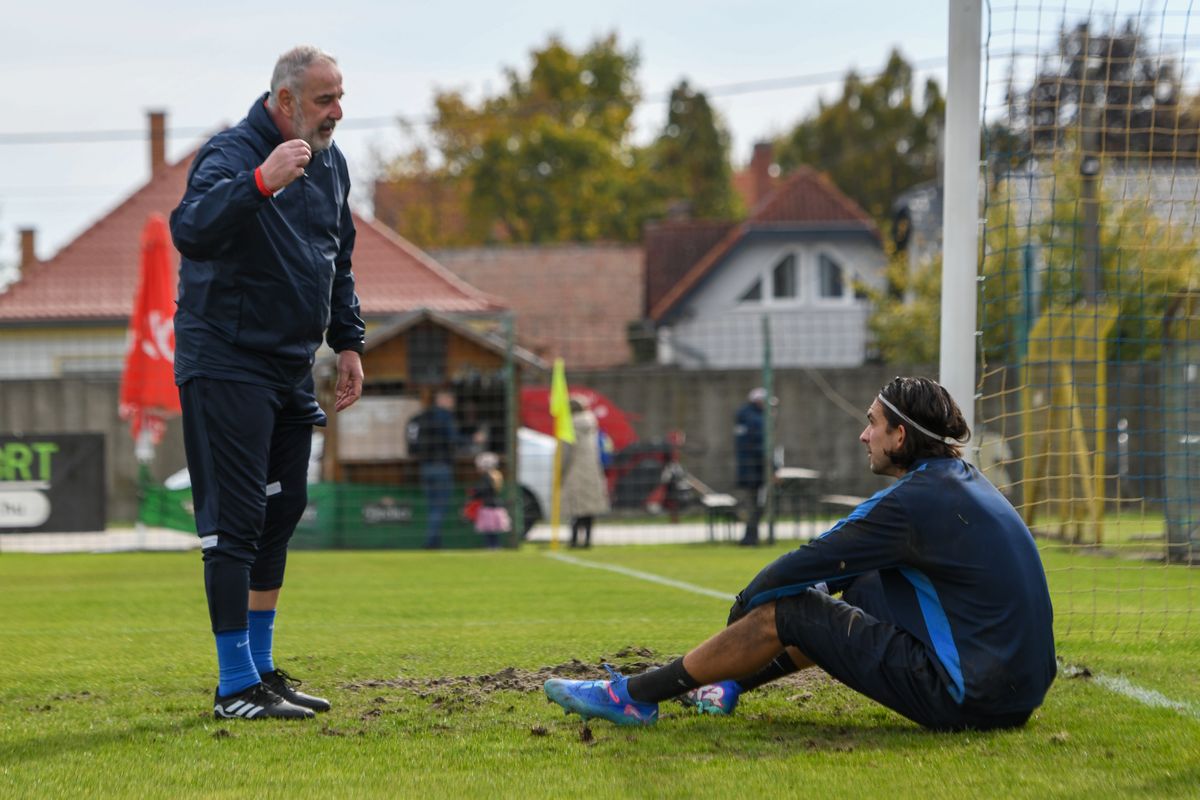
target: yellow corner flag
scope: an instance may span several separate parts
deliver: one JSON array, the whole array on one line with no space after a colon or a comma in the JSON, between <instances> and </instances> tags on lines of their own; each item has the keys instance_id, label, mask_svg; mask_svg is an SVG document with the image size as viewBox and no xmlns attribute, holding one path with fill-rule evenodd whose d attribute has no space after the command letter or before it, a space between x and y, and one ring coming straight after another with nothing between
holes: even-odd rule
<instances>
[{"instance_id":1,"label":"yellow corner flag","mask_svg":"<svg viewBox=\"0 0 1200 800\"><path fill-rule=\"evenodd\" d=\"M569 399L563 359L557 357L553 364L552 378L550 396L550 412L554 420L555 437L561 441L573 444L575 442L574 429L569 403Z\"/></svg>"},{"instance_id":2,"label":"yellow corner flag","mask_svg":"<svg viewBox=\"0 0 1200 800\"><path fill-rule=\"evenodd\" d=\"M549 409L554 420L555 446L552 473L551 512L550 518L551 532L550 546L552 550L558 550L558 531L560 519L561 500L562 442L575 443L573 421L571 415L563 359L557 357L553 364Z\"/></svg>"}]
</instances>

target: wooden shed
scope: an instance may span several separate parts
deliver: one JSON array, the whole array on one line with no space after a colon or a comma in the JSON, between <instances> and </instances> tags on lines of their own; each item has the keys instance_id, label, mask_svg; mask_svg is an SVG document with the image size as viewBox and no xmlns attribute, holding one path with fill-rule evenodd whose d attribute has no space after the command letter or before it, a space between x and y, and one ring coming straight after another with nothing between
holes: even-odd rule
<instances>
[{"instance_id":1,"label":"wooden shed","mask_svg":"<svg viewBox=\"0 0 1200 800\"><path fill-rule=\"evenodd\" d=\"M392 486L417 484L417 463L409 457L405 433L407 422L429 404L438 388L450 389L456 397L456 417L464 435L483 431L484 448L504 456L510 420L518 417L509 413L508 398L519 398L523 381L545 382L549 366L538 356L508 340L502 319L456 317L424 308L397 316L394 321L370 332L363 355L364 395L354 406L339 414L330 414L322 460L322 476L325 481ZM318 389L323 407L332 409L336 374L335 361L326 361ZM462 451L456 462L456 480L470 480L473 474L472 453ZM513 385L509 391L507 374L510 351Z\"/></svg>"}]
</instances>

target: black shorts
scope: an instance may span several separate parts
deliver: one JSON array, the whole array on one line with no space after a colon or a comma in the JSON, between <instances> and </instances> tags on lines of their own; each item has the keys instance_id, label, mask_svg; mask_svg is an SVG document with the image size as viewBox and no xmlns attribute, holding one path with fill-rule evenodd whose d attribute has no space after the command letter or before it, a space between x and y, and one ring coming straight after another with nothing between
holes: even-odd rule
<instances>
[{"instance_id":1,"label":"black shorts","mask_svg":"<svg viewBox=\"0 0 1200 800\"><path fill-rule=\"evenodd\" d=\"M255 550L264 544L259 537L271 531L276 517L285 516L293 527L304 509L307 489L306 481L313 426L326 424L326 417L315 399L311 377L291 391L207 378L192 378L180 387L186 455L191 478L196 526L204 550L217 545L218 535L251 561ZM290 537L291 529L279 533Z\"/></svg>"},{"instance_id":2,"label":"black shorts","mask_svg":"<svg viewBox=\"0 0 1200 800\"><path fill-rule=\"evenodd\" d=\"M950 693L951 680L934 654L921 640L888 621L889 613L878 573L872 573L859 577L839 599L814 589L777 600L775 615L778 637L783 644L795 647L837 680L921 725L936 730L988 729L1023 726L1032 712L986 714L956 703Z\"/></svg>"}]
</instances>

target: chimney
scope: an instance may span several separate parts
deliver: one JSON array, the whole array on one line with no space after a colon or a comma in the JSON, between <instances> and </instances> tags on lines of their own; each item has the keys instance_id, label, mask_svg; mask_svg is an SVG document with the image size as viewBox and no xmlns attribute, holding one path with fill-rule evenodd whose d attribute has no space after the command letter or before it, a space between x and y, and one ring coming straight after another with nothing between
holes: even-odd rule
<instances>
[{"instance_id":1,"label":"chimney","mask_svg":"<svg viewBox=\"0 0 1200 800\"><path fill-rule=\"evenodd\" d=\"M757 205L771 191L772 185L771 167L773 162L773 144L767 140L754 145L750 168L753 203Z\"/></svg>"},{"instance_id":2,"label":"chimney","mask_svg":"<svg viewBox=\"0 0 1200 800\"><path fill-rule=\"evenodd\" d=\"M22 228L19 230L20 242L20 268L23 274L34 267L39 262L36 253L36 229L32 228Z\"/></svg>"},{"instance_id":3,"label":"chimney","mask_svg":"<svg viewBox=\"0 0 1200 800\"><path fill-rule=\"evenodd\" d=\"M150 169L151 177L157 176L166 165L166 130L165 125L166 113L162 111L147 111L149 121Z\"/></svg>"}]
</instances>

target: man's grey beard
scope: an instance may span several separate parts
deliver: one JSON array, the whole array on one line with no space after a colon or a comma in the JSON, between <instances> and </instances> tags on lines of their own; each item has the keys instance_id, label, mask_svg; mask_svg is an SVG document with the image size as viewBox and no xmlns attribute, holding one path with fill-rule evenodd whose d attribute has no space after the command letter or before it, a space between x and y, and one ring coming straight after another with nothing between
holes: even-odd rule
<instances>
[{"instance_id":1,"label":"man's grey beard","mask_svg":"<svg viewBox=\"0 0 1200 800\"><path fill-rule=\"evenodd\" d=\"M320 152L329 148L332 144L332 137L326 139L318 138L320 128L308 129L302 110L298 104L291 120L296 137L301 139L309 145L313 153Z\"/></svg>"}]
</instances>

